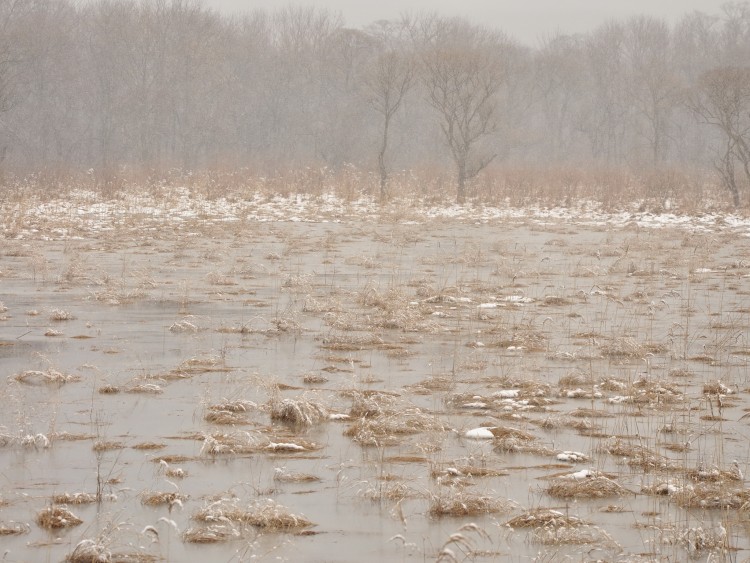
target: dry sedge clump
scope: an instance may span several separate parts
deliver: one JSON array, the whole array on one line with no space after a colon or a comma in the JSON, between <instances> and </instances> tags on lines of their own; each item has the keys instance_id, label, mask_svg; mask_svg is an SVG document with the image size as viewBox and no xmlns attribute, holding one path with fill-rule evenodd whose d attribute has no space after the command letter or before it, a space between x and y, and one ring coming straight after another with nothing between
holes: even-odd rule
<instances>
[{"instance_id":1,"label":"dry sedge clump","mask_svg":"<svg viewBox=\"0 0 750 563\"><path fill-rule=\"evenodd\" d=\"M659 470L671 470L679 467L678 463L644 446L636 444L630 444L619 438L616 437L609 440L600 446L601 450L619 458L623 462L632 467L645 468Z\"/></svg>"},{"instance_id":2,"label":"dry sedge clump","mask_svg":"<svg viewBox=\"0 0 750 563\"><path fill-rule=\"evenodd\" d=\"M51 506L42 510L37 514L36 521L40 527L48 529L54 529L70 527L80 525L83 521L76 516L66 508L62 506Z\"/></svg>"},{"instance_id":3,"label":"dry sedge clump","mask_svg":"<svg viewBox=\"0 0 750 563\"><path fill-rule=\"evenodd\" d=\"M22 535L30 532L30 528L29 524L10 521L7 524L1 521L0 522L0 537L5 536L18 535Z\"/></svg>"},{"instance_id":4,"label":"dry sedge clump","mask_svg":"<svg viewBox=\"0 0 750 563\"><path fill-rule=\"evenodd\" d=\"M210 435L205 435L203 445L200 452L202 456L205 454L211 455L244 454L257 452L267 447L270 443L269 439L261 434L246 432L236 432L232 433L214 433Z\"/></svg>"},{"instance_id":5,"label":"dry sedge clump","mask_svg":"<svg viewBox=\"0 0 750 563\"><path fill-rule=\"evenodd\" d=\"M204 420L210 423L220 425L238 425L249 424L250 422L245 414L238 412L223 410L209 410L204 416Z\"/></svg>"},{"instance_id":6,"label":"dry sedge clump","mask_svg":"<svg viewBox=\"0 0 750 563\"><path fill-rule=\"evenodd\" d=\"M134 384L127 388L126 391L127 393L138 394L159 394L163 393L163 389L159 385L151 383L145 383L143 384Z\"/></svg>"},{"instance_id":7,"label":"dry sedge clump","mask_svg":"<svg viewBox=\"0 0 750 563\"><path fill-rule=\"evenodd\" d=\"M19 382L29 384L63 384L82 380L80 376L69 374L67 375L51 368L45 371L31 370L27 370L13 376L14 379Z\"/></svg>"},{"instance_id":8,"label":"dry sedge clump","mask_svg":"<svg viewBox=\"0 0 750 563\"><path fill-rule=\"evenodd\" d=\"M486 514L506 512L513 509L515 505L510 500L500 499L485 495L479 495L456 489L450 489L430 497L429 514L434 517L449 516L473 516Z\"/></svg>"},{"instance_id":9,"label":"dry sedge clump","mask_svg":"<svg viewBox=\"0 0 750 563\"><path fill-rule=\"evenodd\" d=\"M603 545L616 546L614 540L602 529L596 526L588 525L574 525L572 526L565 525L561 526L548 526L536 528L533 533L534 540L544 545L590 545L594 544Z\"/></svg>"},{"instance_id":10,"label":"dry sedge clump","mask_svg":"<svg viewBox=\"0 0 750 563\"><path fill-rule=\"evenodd\" d=\"M163 449L167 444L152 442L142 442L132 446L133 449L142 450L154 450Z\"/></svg>"},{"instance_id":11,"label":"dry sedge clump","mask_svg":"<svg viewBox=\"0 0 750 563\"><path fill-rule=\"evenodd\" d=\"M541 527L550 528L567 527L571 528L589 524L577 517L564 514L558 510L542 508L528 510L522 514L513 518L505 523L506 525L515 528L534 528Z\"/></svg>"},{"instance_id":12,"label":"dry sedge clump","mask_svg":"<svg viewBox=\"0 0 750 563\"><path fill-rule=\"evenodd\" d=\"M309 427L324 421L328 419L328 409L319 401L304 396L298 399L290 399L288 398L280 400L273 397L269 403L271 420L283 422L296 427Z\"/></svg>"},{"instance_id":13,"label":"dry sedge clump","mask_svg":"<svg viewBox=\"0 0 750 563\"><path fill-rule=\"evenodd\" d=\"M188 498L184 495L174 492L144 491L146 492L141 493L141 503L146 506L154 506L167 505L171 508L175 505L182 506L182 502Z\"/></svg>"},{"instance_id":14,"label":"dry sedge clump","mask_svg":"<svg viewBox=\"0 0 750 563\"><path fill-rule=\"evenodd\" d=\"M750 491L743 489L737 489L729 488L726 484L718 483L697 483L699 484L684 487L673 495L673 497L681 508L726 509L731 509L750 510Z\"/></svg>"},{"instance_id":15,"label":"dry sedge clump","mask_svg":"<svg viewBox=\"0 0 750 563\"><path fill-rule=\"evenodd\" d=\"M245 524L270 531L281 531L308 528L315 525L303 516L294 514L285 507L268 498L265 502L258 501L245 507L240 507L235 500L222 499L205 507L192 516L194 520L210 523L215 522L228 522Z\"/></svg>"},{"instance_id":16,"label":"dry sedge clump","mask_svg":"<svg viewBox=\"0 0 750 563\"><path fill-rule=\"evenodd\" d=\"M52 321L64 321L73 320L76 318L71 312L63 310L57 309L53 309L50 314L49 319Z\"/></svg>"},{"instance_id":17,"label":"dry sedge clump","mask_svg":"<svg viewBox=\"0 0 750 563\"><path fill-rule=\"evenodd\" d=\"M75 505L96 503L96 495L88 493L79 492L71 494L67 493L60 494L52 496L52 502L56 504L66 504Z\"/></svg>"},{"instance_id":18,"label":"dry sedge clump","mask_svg":"<svg viewBox=\"0 0 750 563\"><path fill-rule=\"evenodd\" d=\"M603 498L617 496L621 496L629 492L613 480L603 476L596 476L592 474L579 479L566 477L553 479L547 488L546 493L553 497L564 499L597 498Z\"/></svg>"},{"instance_id":19,"label":"dry sedge clump","mask_svg":"<svg viewBox=\"0 0 750 563\"><path fill-rule=\"evenodd\" d=\"M194 543L203 544L218 543L232 540L240 537L240 533L233 526L224 524L214 524L209 526L192 528L187 529L183 534L183 541L187 543Z\"/></svg>"},{"instance_id":20,"label":"dry sedge clump","mask_svg":"<svg viewBox=\"0 0 750 563\"><path fill-rule=\"evenodd\" d=\"M121 449L125 447L123 443L114 441L96 441L92 447L93 450L98 452L119 449Z\"/></svg>"},{"instance_id":21,"label":"dry sedge clump","mask_svg":"<svg viewBox=\"0 0 750 563\"><path fill-rule=\"evenodd\" d=\"M104 385L97 390L101 394L116 394L120 393L121 389L119 387L112 385Z\"/></svg>"},{"instance_id":22,"label":"dry sedge clump","mask_svg":"<svg viewBox=\"0 0 750 563\"><path fill-rule=\"evenodd\" d=\"M295 472L290 472L285 469L287 468L280 468L278 467L274 469L274 481L293 483L315 482L322 481L319 477L310 474Z\"/></svg>"}]
</instances>

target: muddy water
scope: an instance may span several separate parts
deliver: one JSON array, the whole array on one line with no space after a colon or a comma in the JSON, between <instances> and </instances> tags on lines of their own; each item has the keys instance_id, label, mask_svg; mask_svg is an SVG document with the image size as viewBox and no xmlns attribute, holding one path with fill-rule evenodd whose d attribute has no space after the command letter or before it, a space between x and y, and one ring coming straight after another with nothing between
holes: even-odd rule
<instances>
[{"instance_id":1,"label":"muddy water","mask_svg":"<svg viewBox=\"0 0 750 563\"><path fill-rule=\"evenodd\" d=\"M315 561L433 560L445 546L459 560L628 559L740 558L750 544L744 478L750 458L746 413L750 371L750 240L721 234L553 223L478 225L438 222L424 225L242 224L223 232L164 232L142 236L106 234L97 239L4 241L0 261L0 354L2 375L0 423L0 527L20 526L26 533L0 536L0 549L8 561L63 560L81 540L95 540L105 553L178 561L241 560L256 558ZM274 531L243 523L219 522L234 534L231 540L203 545L185 541L184 531L204 525L192 516L223 497L244 507L270 499L315 524L303 529ZM392 419L415 407L432 424L414 432L389 431L369 442L346 431L357 423L351 397L382 390L398 403ZM330 413L351 414L350 420L322 420L304 428L270 418L270 400L313 399ZM560 498L549 493L553 477L585 471L621 486L613 496ZM66 505L84 523L70 528L44 529L34 519L59 493L99 493L99 502ZM247 431L271 442L302 445L299 451L208 452L206 436ZM551 508L588 522L581 531L507 527L508 520L535 508ZM437 499L455 496L496 501L501 512L449 515L431 513ZM213 424L205 420L213 405L247 400L244 425ZM465 432L481 427L515 430L522 439L469 439ZM152 491L181 494L179 503L150 506L143 502ZM161 458L186 472L186 477L167 476ZM736 502L713 501L717 491L735 491ZM273 477L294 473L316 477L303 483ZM586 455L581 461L557 459L567 449ZM137 448L151 442L161 449Z\"/></svg>"}]
</instances>

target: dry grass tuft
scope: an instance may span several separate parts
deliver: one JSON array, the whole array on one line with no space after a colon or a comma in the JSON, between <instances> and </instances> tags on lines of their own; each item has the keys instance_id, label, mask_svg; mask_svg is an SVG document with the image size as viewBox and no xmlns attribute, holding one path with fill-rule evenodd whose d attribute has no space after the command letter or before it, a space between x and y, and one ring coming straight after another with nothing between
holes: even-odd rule
<instances>
[{"instance_id":1,"label":"dry grass tuft","mask_svg":"<svg viewBox=\"0 0 750 563\"><path fill-rule=\"evenodd\" d=\"M533 533L534 540L544 545L550 545L554 546L563 545L593 545L616 546L616 542L602 529L596 526L588 525L563 525L561 526L548 526L536 528Z\"/></svg>"},{"instance_id":2,"label":"dry grass tuft","mask_svg":"<svg viewBox=\"0 0 750 563\"><path fill-rule=\"evenodd\" d=\"M486 495L479 495L452 488L430 496L429 513L432 517L453 516L472 516L506 512L511 510L515 507L514 503L506 499L500 499Z\"/></svg>"},{"instance_id":3,"label":"dry grass tuft","mask_svg":"<svg viewBox=\"0 0 750 563\"><path fill-rule=\"evenodd\" d=\"M604 498L616 496L622 496L628 493L626 489L608 477L591 474L580 479L566 477L553 479L547 488L545 492L554 498L569 499L596 498Z\"/></svg>"},{"instance_id":4,"label":"dry grass tuft","mask_svg":"<svg viewBox=\"0 0 750 563\"><path fill-rule=\"evenodd\" d=\"M51 368L45 371L31 370L27 370L13 376L13 379L21 383L34 385L43 384L56 384L60 385L81 380L81 376L70 374L64 374Z\"/></svg>"},{"instance_id":5,"label":"dry grass tuft","mask_svg":"<svg viewBox=\"0 0 750 563\"><path fill-rule=\"evenodd\" d=\"M668 458L644 446L637 444L630 444L620 438L615 437L609 440L600 446L602 450L612 455L617 457L626 464L632 467L646 468L654 470L674 470L680 465L675 461Z\"/></svg>"},{"instance_id":6,"label":"dry grass tuft","mask_svg":"<svg viewBox=\"0 0 750 563\"><path fill-rule=\"evenodd\" d=\"M578 517L567 515L557 510L544 508L537 508L528 510L506 522L506 525L515 528L531 528L544 527L546 528L573 527L585 525L589 524Z\"/></svg>"},{"instance_id":7,"label":"dry grass tuft","mask_svg":"<svg viewBox=\"0 0 750 563\"><path fill-rule=\"evenodd\" d=\"M213 424L222 425L240 425L249 424L250 422L246 415L240 412L225 410L209 410L204 416L205 421Z\"/></svg>"},{"instance_id":8,"label":"dry grass tuft","mask_svg":"<svg viewBox=\"0 0 750 563\"><path fill-rule=\"evenodd\" d=\"M182 506L182 502L187 499L187 497L177 492L144 491L146 492L141 493L141 503L146 506L152 506L169 505L170 509L175 505Z\"/></svg>"},{"instance_id":9,"label":"dry grass tuft","mask_svg":"<svg viewBox=\"0 0 750 563\"><path fill-rule=\"evenodd\" d=\"M122 442L112 441L95 441L92 447L93 451L99 452L120 449L124 448L125 446Z\"/></svg>"},{"instance_id":10,"label":"dry grass tuft","mask_svg":"<svg viewBox=\"0 0 750 563\"><path fill-rule=\"evenodd\" d=\"M311 474L287 471L286 468L280 468L278 467L274 469L274 481L283 482L294 483L317 482L322 480L318 477Z\"/></svg>"},{"instance_id":11,"label":"dry grass tuft","mask_svg":"<svg viewBox=\"0 0 750 563\"><path fill-rule=\"evenodd\" d=\"M11 521L7 523L0 521L0 537L4 536L21 535L26 534L30 532L30 526L25 523L15 522Z\"/></svg>"},{"instance_id":12,"label":"dry grass tuft","mask_svg":"<svg viewBox=\"0 0 750 563\"><path fill-rule=\"evenodd\" d=\"M132 448L138 450L150 450L150 451L162 449L166 447L166 444L162 443L152 442L148 441L133 445Z\"/></svg>"},{"instance_id":13,"label":"dry grass tuft","mask_svg":"<svg viewBox=\"0 0 750 563\"><path fill-rule=\"evenodd\" d=\"M270 531L280 531L302 529L314 526L312 522L302 516L294 514L285 507L268 498L265 502L258 501L242 508L236 500L222 499L203 508L193 515L194 520L208 523L217 522L227 522L245 524Z\"/></svg>"},{"instance_id":14,"label":"dry grass tuft","mask_svg":"<svg viewBox=\"0 0 750 563\"><path fill-rule=\"evenodd\" d=\"M61 504L78 505L95 503L97 500L96 495L88 493L79 492L71 494L67 493L60 494L52 496L52 502L56 504Z\"/></svg>"},{"instance_id":15,"label":"dry grass tuft","mask_svg":"<svg viewBox=\"0 0 750 563\"><path fill-rule=\"evenodd\" d=\"M309 427L327 420L329 413L328 408L319 401L308 397L304 396L297 399L291 399L287 398L280 400L274 396L269 402L271 420L278 421L297 427Z\"/></svg>"},{"instance_id":16,"label":"dry grass tuft","mask_svg":"<svg viewBox=\"0 0 750 563\"><path fill-rule=\"evenodd\" d=\"M76 318L71 312L64 310L58 309L54 309L50 312L49 319L52 321L66 321L73 320Z\"/></svg>"},{"instance_id":17,"label":"dry grass tuft","mask_svg":"<svg viewBox=\"0 0 750 563\"><path fill-rule=\"evenodd\" d=\"M63 506L50 506L40 511L36 517L36 523L41 527L47 529L56 529L77 526L84 522Z\"/></svg>"},{"instance_id":18,"label":"dry grass tuft","mask_svg":"<svg viewBox=\"0 0 750 563\"><path fill-rule=\"evenodd\" d=\"M200 451L201 455L222 455L245 454L257 452L267 447L270 443L269 439L261 434L241 431L230 433L214 433L210 435L205 435L203 445Z\"/></svg>"},{"instance_id":19,"label":"dry grass tuft","mask_svg":"<svg viewBox=\"0 0 750 563\"><path fill-rule=\"evenodd\" d=\"M229 541L240 538L240 532L230 525L226 524L214 524L209 526L192 528L187 529L183 534L183 541L187 543L209 544Z\"/></svg>"}]
</instances>

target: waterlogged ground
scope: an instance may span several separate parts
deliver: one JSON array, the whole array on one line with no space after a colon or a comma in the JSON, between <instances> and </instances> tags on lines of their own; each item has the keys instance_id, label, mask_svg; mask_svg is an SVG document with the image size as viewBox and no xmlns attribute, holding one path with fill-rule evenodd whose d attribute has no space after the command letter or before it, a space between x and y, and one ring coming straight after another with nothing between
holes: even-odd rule
<instances>
[{"instance_id":1,"label":"waterlogged ground","mask_svg":"<svg viewBox=\"0 0 750 563\"><path fill-rule=\"evenodd\" d=\"M750 364L750 241L744 221L725 218L519 212L407 212L378 217L366 206L332 209L329 203L268 211L169 213L157 207L62 201L38 206L5 207L0 254L0 550L7 561L113 560L234 561L262 558L296 561L417 561L700 560L745 561L750 555L750 489L744 475L750 471Z\"/></svg>"}]
</instances>

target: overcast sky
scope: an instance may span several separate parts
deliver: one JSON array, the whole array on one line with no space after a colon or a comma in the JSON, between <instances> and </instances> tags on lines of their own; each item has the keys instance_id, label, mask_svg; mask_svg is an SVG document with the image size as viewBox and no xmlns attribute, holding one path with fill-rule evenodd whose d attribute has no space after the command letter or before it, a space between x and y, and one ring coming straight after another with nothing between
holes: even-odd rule
<instances>
[{"instance_id":1,"label":"overcast sky","mask_svg":"<svg viewBox=\"0 0 750 563\"><path fill-rule=\"evenodd\" d=\"M290 4L302 6L317 6L340 12L349 27L361 27L380 19L395 19L404 11L430 10L445 15L462 15L473 21L502 29L511 36L529 45L535 45L538 39L557 30L567 33L585 32L610 19L619 19L638 14L645 14L666 18L671 23L686 13L697 10L716 15L726 0L364 0L297 0ZM205 5L219 10L224 13L247 11L257 8L269 10L289 5L285 0L204 0Z\"/></svg>"}]
</instances>

